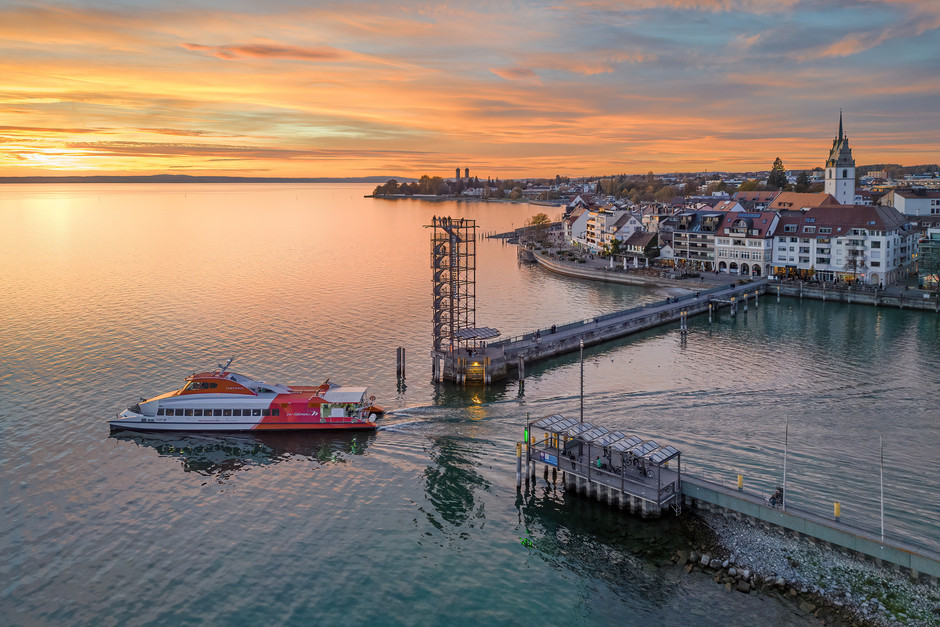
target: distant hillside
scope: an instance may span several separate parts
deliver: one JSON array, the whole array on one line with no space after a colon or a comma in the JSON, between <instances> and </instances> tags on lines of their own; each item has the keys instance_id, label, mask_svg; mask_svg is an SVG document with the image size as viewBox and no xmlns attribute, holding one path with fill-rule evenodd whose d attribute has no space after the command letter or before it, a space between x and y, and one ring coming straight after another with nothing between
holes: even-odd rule
<instances>
[{"instance_id":1,"label":"distant hillside","mask_svg":"<svg viewBox=\"0 0 940 627\"><path fill-rule=\"evenodd\" d=\"M25 183L383 183L393 177L385 176L351 177L327 177L305 178L270 177L199 176L160 174L159 175L137 176L38 176L12 177L0 177L0 184ZM406 177L397 177L401 180L413 180Z\"/></svg>"}]
</instances>

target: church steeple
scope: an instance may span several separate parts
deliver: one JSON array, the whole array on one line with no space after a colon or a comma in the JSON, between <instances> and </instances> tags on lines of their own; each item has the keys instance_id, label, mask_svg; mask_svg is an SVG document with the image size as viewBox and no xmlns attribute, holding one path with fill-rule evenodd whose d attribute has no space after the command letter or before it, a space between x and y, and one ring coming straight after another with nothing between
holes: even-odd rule
<instances>
[{"instance_id":1,"label":"church steeple","mask_svg":"<svg viewBox=\"0 0 940 627\"><path fill-rule=\"evenodd\" d=\"M826 163L825 191L830 194L843 204L854 204L855 190L855 161L852 155L847 136L845 136L843 126L843 114L840 108L838 136L834 138L832 148Z\"/></svg>"}]
</instances>

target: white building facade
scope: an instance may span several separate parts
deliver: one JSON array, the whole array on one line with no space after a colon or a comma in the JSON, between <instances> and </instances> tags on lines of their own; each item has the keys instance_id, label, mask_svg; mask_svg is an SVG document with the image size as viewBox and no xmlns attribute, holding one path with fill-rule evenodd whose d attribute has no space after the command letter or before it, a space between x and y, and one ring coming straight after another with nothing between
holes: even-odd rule
<instances>
[{"instance_id":1,"label":"white building facade","mask_svg":"<svg viewBox=\"0 0 940 627\"><path fill-rule=\"evenodd\" d=\"M828 205L801 212L789 212L781 217L773 241L773 270L776 275L826 281L838 280L863 282L875 285L893 284L911 271L916 251L916 232L910 228L905 217L891 207L847 206Z\"/></svg>"},{"instance_id":2,"label":"white building facade","mask_svg":"<svg viewBox=\"0 0 940 627\"><path fill-rule=\"evenodd\" d=\"M737 212L729 212L715 236L715 259L718 272L725 272L750 276L762 276L770 274L772 267L773 234L779 221L779 215L775 212L759 212L755 213Z\"/></svg>"}]
</instances>

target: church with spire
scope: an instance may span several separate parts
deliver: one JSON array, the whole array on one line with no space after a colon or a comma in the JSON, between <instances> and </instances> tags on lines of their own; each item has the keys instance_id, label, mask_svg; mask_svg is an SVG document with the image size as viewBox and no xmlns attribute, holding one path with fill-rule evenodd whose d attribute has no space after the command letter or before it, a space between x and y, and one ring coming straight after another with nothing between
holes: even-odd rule
<instances>
[{"instance_id":1,"label":"church with spire","mask_svg":"<svg viewBox=\"0 0 940 627\"><path fill-rule=\"evenodd\" d=\"M826 162L825 182L824 191L834 197L839 203L851 205L855 203L855 162L850 149L847 136L843 134L843 127L842 112L840 111L838 136L834 138L830 154Z\"/></svg>"}]
</instances>

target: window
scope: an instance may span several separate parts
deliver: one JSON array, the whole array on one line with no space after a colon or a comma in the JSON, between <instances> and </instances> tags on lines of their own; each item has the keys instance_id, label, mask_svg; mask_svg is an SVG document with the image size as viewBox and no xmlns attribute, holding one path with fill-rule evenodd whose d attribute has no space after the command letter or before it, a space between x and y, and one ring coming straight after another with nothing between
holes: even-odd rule
<instances>
[{"instance_id":1,"label":"window","mask_svg":"<svg viewBox=\"0 0 940 627\"><path fill-rule=\"evenodd\" d=\"M159 416L161 416L165 415L165 409L163 408L159 408L157 412L158 417Z\"/></svg>"},{"instance_id":2,"label":"window","mask_svg":"<svg viewBox=\"0 0 940 627\"><path fill-rule=\"evenodd\" d=\"M225 416L232 416L232 409L223 409L222 411L222 415Z\"/></svg>"},{"instance_id":3,"label":"window","mask_svg":"<svg viewBox=\"0 0 940 627\"><path fill-rule=\"evenodd\" d=\"M792 243L794 243L798 241L798 238L794 237L792 237L788 240Z\"/></svg>"},{"instance_id":4,"label":"window","mask_svg":"<svg viewBox=\"0 0 940 627\"><path fill-rule=\"evenodd\" d=\"M815 226L805 226L804 228L804 232L807 233L814 233L815 231Z\"/></svg>"},{"instance_id":5,"label":"window","mask_svg":"<svg viewBox=\"0 0 940 627\"><path fill-rule=\"evenodd\" d=\"M271 414L271 410L269 409L263 409L262 412L262 416L270 416Z\"/></svg>"},{"instance_id":6,"label":"window","mask_svg":"<svg viewBox=\"0 0 940 627\"><path fill-rule=\"evenodd\" d=\"M201 409L194 409L193 411L193 415L199 417L201 417L203 414L203 410Z\"/></svg>"},{"instance_id":7,"label":"window","mask_svg":"<svg viewBox=\"0 0 940 627\"><path fill-rule=\"evenodd\" d=\"M799 250L800 253L809 253L810 251L810 247L806 246L801 246Z\"/></svg>"},{"instance_id":8,"label":"window","mask_svg":"<svg viewBox=\"0 0 940 627\"><path fill-rule=\"evenodd\" d=\"M220 409L214 409L212 415L215 416L222 416L222 410Z\"/></svg>"},{"instance_id":9,"label":"window","mask_svg":"<svg viewBox=\"0 0 940 627\"><path fill-rule=\"evenodd\" d=\"M809 217L805 218L805 220L806 223L813 223L815 222L815 218L813 217Z\"/></svg>"},{"instance_id":10,"label":"window","mask_svg":"<svg viewBox=\"0 0 940 627\"><path fill-rule=\"evenodd\" d=\"M809 257L800 257L799 260L800 263L809 263Z\"/></svg>"},{"instance_id":11,"label":"window","mask_svg":"<svg viewBox=\"0 0 940 627\"><path fill-rule=\"evenodd\" d=\"M844 169L842 174L842 178L847 178L847 169Z\"/></svg>"},{"instance_id":12,"label":"window","mask_svg":"<svg viewBox=\"0 0 940 627\"><path fill-rule=\"evenodd\" d=\"M871 261L870 264L871 267L880 267L880 261Z\"/></svg>"},{"instance_id":13,"label":"window","mask_svg":"<svg viewBox=\"0 0 940 627\"><path fill-rule=\"evenodd\" d=\"M276 408L271 410L271 415L274 416L279 416L279 409Z\"/></svg>"},{"instance_id":14,"label":"window","mask_svg":"<svg viewBox=\"0 0 940 627\"><path fill-rule=\"evenodd\" d=\"M261 409L255 409L251 410L252 414L252 416L261 416Z\"/></svg>"},{"instance_id":15,"label":"window","mask_svg":"<svg viewBox=\"0 0 940 627\"><path fill-rule=\"evenodd\" d=\"M784 232L796 232L797 228L797 225L793 224L788 224L784 226Z\"/></svg>"},{"instance_id":16,"label":"window","mask_svg":"<svg viewBox=\"0 0 940 627\"><path fill-rule=\"evenodd\" d=\"M831 234L832 230L831 227L820 227L819 229L819 233L822 234Z\"/></svg>"},{"instance_id":17,"label":"window","mask_svg":"<svg viewBox=\"0 0 940 627\"><path fill-rule=\"evenodd\" d=\"M239 417L242 415L242 411L239 409L233 409L232 411L232 415L238 417Z\"/></svg>"},{"instance_id":18,"label":"window","mask_svg":"<svg viewBox=\"0 0 940 627\"><path fill-rule=\"evenodd\" d=\"M183 416L184 414L184 410L182 409L176 409L175 412L175 416Z\"/></svg>"}]
</instances>

